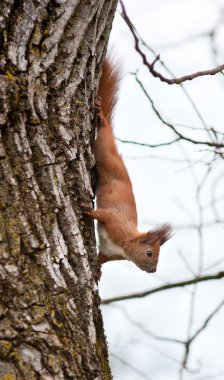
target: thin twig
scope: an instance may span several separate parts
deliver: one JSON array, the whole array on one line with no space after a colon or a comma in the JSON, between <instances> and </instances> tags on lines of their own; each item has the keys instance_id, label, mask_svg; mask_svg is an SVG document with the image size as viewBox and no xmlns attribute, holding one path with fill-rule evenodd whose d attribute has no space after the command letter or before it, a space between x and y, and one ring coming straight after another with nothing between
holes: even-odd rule
<instances>
[{"instance_id":1,"label":"thin twig","mask_svg":"<svg viewBox=\"0 0 224 380\"><path fill-rule=\"evenodd\" d=\"M139 79L136 72L131 74L134 75L137 82L142 90L149 101L151 105L153 110L159 119L162 123L170 128L177 136L177 142L178 140L182 140L198 145L204 145L217 148L217 149L224 148L224 144L222 143L217 142L213 141L200 141L192 139L184 135L178 131L174 124L171 123L164 119L164 118L158 110L155 105L154 102L147 91L142 83ZM132 144L134 142L130 142L126 141L126 143L130 143ZM135 142L135 144L142 145L140 144L139 144ZM172 143L176 141L174 139L174 141Z\"/></svg>"},{"instance_id":2,"label":"thin twig","mask_svg":"<svg viewBox=\"0 0 224 380\"><path fill-rule=\"evenodd\" d=\"M125 144L129 144L141 146L153 148L163 147L164 146L168 146L173 144L179 141L180 141L180 139L179 137L174 140L173 140L169 142L162 143L156 144L151 144L139 142L128 140L121 139L117 137L116 140Z\"/></svg>"},{"instance_id":3,"label":"thin twig","mask_svg":"<svg viewBox=\"0 0 224 380\"><path fill-rule=\"evenodd\" d=\"M130 369L134 372L138 374L140 376L145 379L149 380L151 379L147 376L141 371L130 363L125 360L122 358L111 352L110 351L110 355L120 362L121 363Z\"/></svg>"},{"instance_id":4,"label":"thin twig","mask_svg":"<svg viewBox=\"0 0 224 380\"><path fill-rule=\"evenodd\" d=\"M220 304L214 309L206 319L200 328L194 333L190 339L190 343L192 343L193 339L194 341L198 335L205 329L212 318L220 311L224 304L224 300L222 300Z\"/></svg>"}]
</instances>

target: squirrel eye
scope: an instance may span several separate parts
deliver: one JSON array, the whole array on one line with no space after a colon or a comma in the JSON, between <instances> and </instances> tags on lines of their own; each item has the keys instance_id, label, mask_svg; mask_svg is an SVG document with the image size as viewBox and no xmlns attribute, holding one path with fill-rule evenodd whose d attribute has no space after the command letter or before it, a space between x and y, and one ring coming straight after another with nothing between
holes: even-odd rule
<instances>
[{"instance_id":1,"label":"squirrel eye","mask_svg":"<svg viewBox=\"0 0 224 380\"><path fill-rule=\"evenodd\" d=\"M150 251L147 251L146 255L147 253L147 256L151 257L153 254L153 252L149 250Z\"/></svg>"}]
</instances>

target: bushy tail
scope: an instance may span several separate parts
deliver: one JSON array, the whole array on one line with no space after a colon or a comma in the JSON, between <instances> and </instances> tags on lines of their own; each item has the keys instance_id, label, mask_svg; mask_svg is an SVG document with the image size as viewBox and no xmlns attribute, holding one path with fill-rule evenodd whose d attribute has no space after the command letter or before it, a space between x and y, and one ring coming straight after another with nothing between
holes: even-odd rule
<instances>
[{"instance_id":1,"label":"bushy tail","mask_svg":"<svg viewBox=\"0 0 224 380\"><path fill-rule=\"evenodd\" d=\"M102 75L100 81L98 93L101 99L101 105L103 114L106 118L111 125L112 121L114 108L116 104L117 100L117 95L119 84L121 78L121 74L118 66L115 64L107 57L104 61L102 71Z\"/></svg>"}]
</instances>

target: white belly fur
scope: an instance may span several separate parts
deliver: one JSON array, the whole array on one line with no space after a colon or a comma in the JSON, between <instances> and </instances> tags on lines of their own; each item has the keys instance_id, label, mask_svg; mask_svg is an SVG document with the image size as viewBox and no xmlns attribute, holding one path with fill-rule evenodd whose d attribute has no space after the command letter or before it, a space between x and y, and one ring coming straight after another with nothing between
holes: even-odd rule
<instances>
[{"instance_id":1,"label":"white belly fur","mask_svg":"<svg viewBox=\"0 0 224 380\"><path fill-rule=\"evenodd\" d=\"M110 240L106 231L104 227L100 226L98 226L99 242L99 248L101 253L107 256L112 256L117 255L127 258L123 249L116 244L111 240Z\"/></svg>"}]
</instances>

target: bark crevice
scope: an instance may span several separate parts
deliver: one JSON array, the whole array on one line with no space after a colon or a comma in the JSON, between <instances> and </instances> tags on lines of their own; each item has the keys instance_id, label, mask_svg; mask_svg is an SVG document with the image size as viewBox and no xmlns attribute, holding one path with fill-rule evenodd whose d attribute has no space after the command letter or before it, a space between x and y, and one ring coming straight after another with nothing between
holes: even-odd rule
<instances>
[{"instance_id":1,"label":"bark crevice","mask_svg":"<svg viewBox=\"0 0 224 380\"><path fill-rule=\"evenodd\" d=\"M44 379L111 379L107 356L107 350L100 311L97 284L94 275L96 264L96 247L93 223L84 216L80 206L80 202L89 202L93 199L94 169L95 162L92 150L94 135L93 121L94 103L103 58L116 5L116 0L86 1L61 0L55 1L22 0L18 1L3 1L0 12L0 74L0 280L0 379Z\"/></svg>"}]
</instances>

